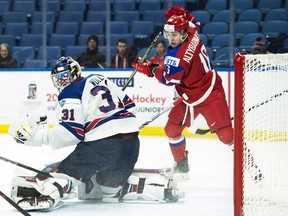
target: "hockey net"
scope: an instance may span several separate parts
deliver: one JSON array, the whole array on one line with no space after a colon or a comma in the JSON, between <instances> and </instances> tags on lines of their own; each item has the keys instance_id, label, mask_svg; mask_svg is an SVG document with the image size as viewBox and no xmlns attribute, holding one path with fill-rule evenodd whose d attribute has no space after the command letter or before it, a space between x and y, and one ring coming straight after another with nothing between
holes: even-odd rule
<instances>
[{"instance_id":1,"label":"hockey net","mask_svg":"<svg viewBox=\"0 0 288 216\"><path fill-rule=\"evenodd\" d=\"M288 216L288 54L245 55L237 53L235 57L235 115L234 119L235 135L234 180L234 216ZM255 176L250 168L251 163L255 163L262 172L264 178L260 181L250 177Z\"/></svg>"}]
</instances>

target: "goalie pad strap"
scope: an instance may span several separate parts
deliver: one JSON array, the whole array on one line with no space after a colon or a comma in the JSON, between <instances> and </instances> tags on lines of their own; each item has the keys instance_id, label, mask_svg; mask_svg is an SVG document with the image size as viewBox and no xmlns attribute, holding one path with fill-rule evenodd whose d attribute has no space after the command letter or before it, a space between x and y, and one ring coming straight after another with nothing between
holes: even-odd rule
<instances>
[{"instance_id":1,"label":"goalie pad strap","mask_svg":"<svg viewBox=\"0 0 288 216\"><path fill-rule=\"evenodd\" d=\"M137 188L137 192L138 194L143 193L143 192L145 185L146 178L139 178L138 187Z\"/></svg>"},{"instance_id":2,"label":"goalie pad strap","mask_svg":"<svg viewBox=\"0 0 288 216\"><path fill-rule=\"evenodd\" d=\"M62 186L58 183L56 181L52 184L56 187L57 187L58 190L60 195L60 199L61 197L62 199L64 194Z\"/></svg>"},{"instance_id":3,"label":"goalie pad strap","mask_svg":"<svg viewBox=\"0 0 288 216\"><path fill-rule=\"evenodd\" d=\"M34 188L18 187L17 193L17 197L39 197L41 194Z\"/></svg>"}]
</instances>

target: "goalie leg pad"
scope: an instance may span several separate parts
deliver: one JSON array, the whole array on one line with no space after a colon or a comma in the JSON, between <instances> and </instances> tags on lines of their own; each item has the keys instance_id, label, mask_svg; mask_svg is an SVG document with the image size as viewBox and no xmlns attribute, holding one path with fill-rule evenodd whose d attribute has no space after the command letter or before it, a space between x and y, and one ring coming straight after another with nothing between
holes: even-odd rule
<instances>
[{"instance_id":1,"label":"goalie leg pad","mask_svg":"<svg viewBox=\"0 0 288 216\"><path fill-rule=\"evenodd\" d=\"M17 203L25 197L27 192L27 196L36 195L40 196L39 195L40 193L28 182L26 181L25 177L20 176L16 176L12 181L11 192L11 197L14 202Z\"/></svg>"},{"instance_id":2,"label":"goalie leg pad","mask_svg":"<svg viewBox=\"0 0 288 216\"><path fill-rule=\"evenodd\" d=\"M25 177L23 176L18 176L13 179L12 183L11 192L11 199L16 203L22 208L27 211L34 210L44 210L51 209L59 205L50 197L41 195L29 182L27 182Z\"/></svg>"},{"instance_id":3,"label":"goalie leg pad","mask_svg":"<svg viewBox=\"0 0 288 216\"><path fill-rule=\"evenodd\" d=\"M174 182L172 187L170 183L171 180L161 175L152 175L145 178L137 176L132 174L127 181L130 185L129 189L126 194L122 198L122 202L133 202L156 203L160 203L175 202L179 199L184 197L184 193L179 191L175 186Z\"/></svg>"},{"instance_id":4,"label":"goalie leg pad","mask_svg":"<svg viewBox=\"0 0 288 216\"><path fill-rule=\"evenodd\" d=\"M116 202L120 201L127 202L142 202L157 203L174 202L183 197L184 193L180 192L177 188L177 181L171 177L173 176L171 169L165 169L161 170L157 169L135 169L127 182L122 189L117 192L118 189L112 193L108 193L103 186L97 184L96 179L96 174L91 179L93 185L93 189L87 194L87 189L85 184L80 184L78 187L78 199L83 200L101 200L101 198L103 202Z\"/></svg>"},{"instance_id":5,"label":"goalie leg pad","mask_svg":"<svg viewBox=\"0 0 288 216\"><path fill-rule=\"evenodd\" d=\"M32 179L31 177L23 176L15 176L12 182L11 192L11 196L12 200L25 210L50 210L54 209L62 203L60 200L62 199L69 198L70 191L71 185L71 181L64 179L60 179L50 178L52 179L51 183L50 180L39 183L39 180L32 182L26 180L28 179ZM62 193L57 190L61 190L57 187L55 187L55 182L59 186L64 193L61 197L58 195ZM75 198L75 194L74 196L71 198Z\"/></svg>"}]
</instances>

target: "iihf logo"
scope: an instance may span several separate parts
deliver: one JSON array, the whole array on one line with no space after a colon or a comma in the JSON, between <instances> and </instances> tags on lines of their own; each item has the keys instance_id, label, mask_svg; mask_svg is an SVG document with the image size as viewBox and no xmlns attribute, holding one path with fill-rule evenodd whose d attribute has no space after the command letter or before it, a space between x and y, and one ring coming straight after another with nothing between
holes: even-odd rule
<instances>
[{"instance_id":1,"label":"iihf logo","mask_svg":"<svg viewBox=\"0 0 288 216\"><path fill-rule=\"evenodd\" d=\"M26 98L31 99L36 99L37 97L37 87L36 83L32 82L31 81L28 87L29 88L28 93L28 97Z\"/></svg>"}]
</instances>

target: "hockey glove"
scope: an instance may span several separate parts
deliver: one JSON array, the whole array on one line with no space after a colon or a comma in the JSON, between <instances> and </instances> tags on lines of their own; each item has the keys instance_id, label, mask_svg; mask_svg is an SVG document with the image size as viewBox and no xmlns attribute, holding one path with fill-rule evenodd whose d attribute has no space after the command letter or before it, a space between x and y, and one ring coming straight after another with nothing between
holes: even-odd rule
<instances>
[{"instance_id":1,"label":"hockey glove","mask_svg":"<svg viewBox=\"0 0 288 216\"><path fill-rule=\"evenodd\" d=\"M16 141L20 143L23 143L29 139L31 139L34 134L35 130L36 126L37 128L37 123L34 119L34 117L30 114L28 114L26 115L15 122L14 127L15 128L10 128L10 129L9 133L13 136Z\"/></svg>"},{"instance_id":2,"label":"hockey glove","mask_svg":"<svg viewBox=\"0 0 288 216\"><path fill-rule=\"evenodd\" d=\"M42 140L44 140L48 139L48 127L46 123L47 123L47 117L34 116L30 114L27 114L27 115L21 118L15 123L14 127L11 128L9 132L16 141L22 144L34 145L48 144L47 141L42 142ZM35 142L35 140L41 140L41 144L39 141Z\"/></svg>"},{"instance_id":3,"label":"hockey glove","mask_svg":"<svg viewBox=\"0 0 288 216\"><path fill-rule=\"evenodd\" d=\"M141 64L142 63L138 63L138 61L132 63L132 66L139 72L144 74L149 77L154 77L154 70L159 66L158 64L154 64L149 61L145 60L145 62Z\"/></svg>"}]
</instances>

